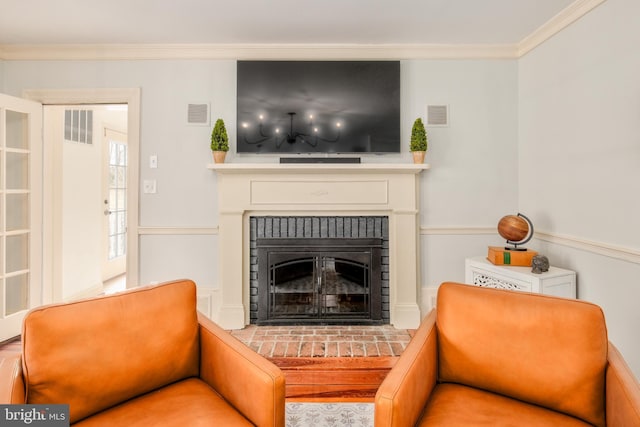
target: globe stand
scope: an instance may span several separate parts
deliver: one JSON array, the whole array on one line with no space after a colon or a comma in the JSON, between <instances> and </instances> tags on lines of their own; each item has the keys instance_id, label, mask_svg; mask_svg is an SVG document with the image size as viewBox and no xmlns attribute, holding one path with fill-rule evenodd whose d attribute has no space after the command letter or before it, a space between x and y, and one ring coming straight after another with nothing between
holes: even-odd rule
<instances>
[{"instance_id":1,"label":"globe stand","mask_svg":"<svg viewBox=\"0 0 640 427\"><path fill-rule=\"evenodd\" d=\"M506 246L505 245L504 250L513 251L523 251L521 252L527 251L527 248L522 247L518 247L515 243L513 247ZM508 241L507 241L508 244L512 243Z\"/></svg>"}]
</instances>

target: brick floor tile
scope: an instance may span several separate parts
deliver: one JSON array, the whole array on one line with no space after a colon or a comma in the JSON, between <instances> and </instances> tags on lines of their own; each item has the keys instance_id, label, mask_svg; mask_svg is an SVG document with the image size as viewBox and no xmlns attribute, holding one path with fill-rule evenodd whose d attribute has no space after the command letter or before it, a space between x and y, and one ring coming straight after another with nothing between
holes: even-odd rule
<instances>
[{"instance_id":1,"label":"brick floor tile","mask_svg":"<svg viewBox=\"0 0 640 427\"><path fill-rule=\"evenodd\" d=\"M301 357L311 357L313 354L313 342L302 342L300 348L298 356Z\"/></svg>"},{"instance_id":2,"label":"brick floor tile","mask_svg":"<svg viewBox=\"0 0 640 427\"><path fill-rule=\"evenodd\" d=\"M377 343L365 343L365 356L370 357L379 357L380 355Z\"/></svg>"},{"instance_id":3,"label":"brick floor tile","mask_svg":"<svg viewBox=\"0 0 640 427\"><path fill-rule=\"evenodd\" d=\"M352 357L351 342L348 342L342 341L343 342L338 342L338 353L339 357Z\"/></svg>"},{"instance_id":4,"label":"brick floor tile","mask_svg":"<svg viewBox=\"0 0 640 427\"><path fill-rule=\"evenodd\" d=\"M386 357L387 356L392 356L394 355L390 345L386 342L379 342L378 344L378 348L380 356Z\"/></svg>"},{"instance_id":5,"label":"brick floor tile","mask_svg":"<svg viewBox=\"0 0 640 427\"><path fill-rule=\"evenodd\" d=\"M276 341L295 342L300 342L304 339L302 339L303 335L274 335L272 339Z\"/></svg>"},{"instance_id":6,"label":"brick floor tile","mask_svg":"<svg viewBox=\"0 0 640 427\"><path fill-rule=\"evenodd\" d=\"M288 343L286 342L278 341L277 343L276 341L272 352L272 357L286 357L287 355L286 350L287 352L287 347Z\"/></svg>"},{"instance_id":7,"label":"brick floor tile","mask_svg":"<svg viewBox=\"0 0 640 427\"><path fill-rule=\"evenodd\" d=\"M393 355L398 356L402 353L405 347L402 342L389 342L389 344L393 353Z\"/></svg>"},{"instance_id":8,"label":"brick floor tile","mask_svg":"<svg viewBox=\"0 0 640 427\"><path fill-rule=\"evenodd\" d=\"M338 357L338 346L337 342L333 341L329 341L326 343L325 350L325 357Z\"/></svg>"},{"instance_id":9,"label":"brick floor tile","mask_svg":"<svg viewBox=\"0 0 640 427\"><path fill-rule=\"evenodd\" d=\"M355 342L355 341L351 344L352 350L352 356L355 357L363 357L366 355L365 352L365 348L363 343L361 342Z\"/></svg>"},{"instance_id":10,"label":"brick floor tile","mask_svg":"<svg viewBox=\"0 0 640 427\"><path fill-rule=\"evenodd\" d=\"M313 346L312 355L314 357L324 357L325 351L325 342L313 342Z\"/></svg>"},{"instance_id":11,"label":"brick floor tile","mask_svg":"<svg viewBox=\"0 0 640 427\"><path fill-rule=\"evenodd\" d=\"M288 342L287 345L285 353L285 357L299 357L300 355L300 351L301 343L295 342Z\"/></svg>"}]
</instances>

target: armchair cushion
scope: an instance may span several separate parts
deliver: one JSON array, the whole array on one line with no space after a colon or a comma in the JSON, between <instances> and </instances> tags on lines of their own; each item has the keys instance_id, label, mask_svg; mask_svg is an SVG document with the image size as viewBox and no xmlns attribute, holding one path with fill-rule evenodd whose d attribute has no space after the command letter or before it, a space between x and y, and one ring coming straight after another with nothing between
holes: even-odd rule
<instances>
[{"instance_id":1,"label":"armchair cushion","mask_svg":"<svg viewBox=\"0 0 640 427\"><path fill-rule=\"evenodd\" d=\"M579 419L535 405L479 389L457 384L445 383L436 386L427 405L418 425L422 426L437 427L464 426L489 426L493 427L506 426L530 427L537 426L572 427L587 427L592 425Z\"/></svg>"},{"instance_id":2,"label":"armchair cushion","mask_svg":"<svg viewBox=\"0 0 640 427\"><path fill-rule=\"evenodd\" d=\"M201 380L196 378L190 378L148 393L76 423L74 427L114 426L143 427L158 425L158 419L162 420L162 425L171 426L207 427L213 425L212 420L217 420L226 427L252 426L254 425L228 405L221 396Z\"/></svg>"},{"instance_id":3,"label":"armchair cushion","mask_svg":"<svg viewBox=\"0 0 640 427\"><path fill-rule=\"evenodd\" d=\"M473 286L449 283L440 286L438 295L437 323L439 343L439 381L457 383L504 395L576 417L594 425L602 426L605 422L605 381L608 342L604 316L600 308L590 303L572 300L568 306L567 300L540 295L492 289L482 289Z\"/></svg>"}]
</instances>

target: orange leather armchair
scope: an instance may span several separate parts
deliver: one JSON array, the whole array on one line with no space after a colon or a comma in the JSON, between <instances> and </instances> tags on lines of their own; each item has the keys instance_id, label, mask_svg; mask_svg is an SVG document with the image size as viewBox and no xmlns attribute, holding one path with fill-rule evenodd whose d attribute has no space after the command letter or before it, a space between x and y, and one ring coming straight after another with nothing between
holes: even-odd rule
<instances>
[{"instance_id":1,"label":"orange leather armchair","mask_svg":"<svg viewBox=\"0 0 640 427\"><path fill-rule=\"evenodd\" d=\"M498 426L640 426L640 386L616 349L608 341L604 315L598 306L582 301L444 282L439 288L437 306L423 321L412 340L379 388L375 398L375 426L470 426L475 425Z\"/></svg>"},{"instance_id":2,"label":"orange leather armchair","mask_svg":"<svg viewBox=\"0 0 640 427\"><path fill-rule=\"evenodd\" d=\"M284 426L285 396L285 379L280 369L250 349L196 311L196 287L192 281L182 280L93 299L38 308L27 314L23 328L23 354L0 361L0 403L70 404L70 423L77 426L256 426Z\"/></svg>"}]
</instances>

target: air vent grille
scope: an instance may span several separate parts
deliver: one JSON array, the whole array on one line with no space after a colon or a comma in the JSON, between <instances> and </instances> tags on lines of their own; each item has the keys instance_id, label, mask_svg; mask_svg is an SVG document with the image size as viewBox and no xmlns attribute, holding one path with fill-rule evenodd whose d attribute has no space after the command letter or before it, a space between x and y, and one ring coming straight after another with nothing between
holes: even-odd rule
<instances>
[{"instance_id":1,"label":"air vent grille","mask_svg":"<svg viewBox=\"0 0 640 427\"><path fill-rule=\"evenodd\" d=\"M195 125L209 125L209 104L188 104L187 123Z\"/></svg>"},{"instance_id":2,"label":"air vent grille","mask_svg":"<svg viewBox=\"0 0 640 427\"><path fill-rule=\"evenodd\" d=\"M427 126L449 126L449 114L447 105L427 105Z\"/></svg>"},{"instance_id":3,"label":"air vent grille","mask_svg":"<svg viewBox=\"0 0 640 427\"><path fill-rule=\"evenodd\" d=\"M93 145L93 111L91 110L67 109L69 110L65 110L64 121L64 139L68 142L72 142Z\"/></svg>"}]
</instances>

